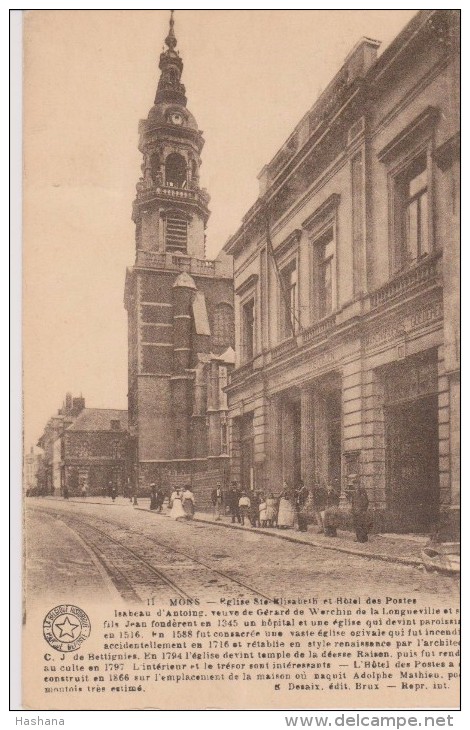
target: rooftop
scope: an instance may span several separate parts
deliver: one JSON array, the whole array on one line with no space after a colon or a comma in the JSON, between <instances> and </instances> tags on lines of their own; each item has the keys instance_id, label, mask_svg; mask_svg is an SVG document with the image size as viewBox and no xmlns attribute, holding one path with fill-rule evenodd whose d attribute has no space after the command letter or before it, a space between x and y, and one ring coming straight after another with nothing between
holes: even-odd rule
<instances>
[{"instance_id":1,"label":"rooftop","mask_svg":"<svg viewBox=\"0 0 470 730\"><path fill-rule=\"evenodd\" d=\"M122 431L127 429L128 425L128 414L127 410L115 409L85 408L75 420L72 425L68 427L67 431L105 431L118 430L111 428L111 421L119 421L120 425L119 430Z\"/></svg>"}]
</instances>

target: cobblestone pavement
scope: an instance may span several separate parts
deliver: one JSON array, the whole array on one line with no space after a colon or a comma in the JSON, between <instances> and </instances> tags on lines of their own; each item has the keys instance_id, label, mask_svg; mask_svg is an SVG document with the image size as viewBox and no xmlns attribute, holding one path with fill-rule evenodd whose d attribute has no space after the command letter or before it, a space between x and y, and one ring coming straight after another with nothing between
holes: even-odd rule
<instances>
[{"instance_id":1,"label":"cobblestone pavement","mask_svg":"<svg viewBox=\"0 0 470 730\"><path fill-rule=\"evenodd\" d=\"M115 600L118 596L117 592L97 559L77 535L53 514L47 514L31 509L26 510L26 555L27 595L53 595L58 603L68 601L72 593L78 604L94 593L98 592L105 597Z\"/></svg>"},{"instance_id":2,"label":"cobblestone pavement","mask_svg":"<svg viewBox=\"0 0 470 730\"><path fill-rule=\"evenodd\" d=\"M89 498L87 502L35 498L27 500L26 511L33 521L29 529L27 587L31 593L63 593L64 584L72 575L73 583L69 593L95 591L109 596L112 568L100 552L103 548L83 544L87 541L76 533L81 531L74 520L90 526L89 530L98 529L104 541L107 535L122 542L121 551L132 546L125 581L143 599L151 588L148 577L134 575L132 560L142 559L154 569L185 589L189 586L191 595L205 599L216 590L240 596L250 595L250 589L269 597L293 597L319 595L366 596L417 596L426 602L455 602L458 597L459 585L457 579L439 574L429 574L415 566L377 560L324 548L320 545L287 541L265 531L230 529L208 522L175 522L165 514L160 515L146 511L147 499L137 508L122 499L113 504L109 501ZM114 587L123 595L122 585L113 576ZM116 553L121 572L125 555ZM175 573L175 563L179 563L179 574Z\"/></svg>"}]
</instances>

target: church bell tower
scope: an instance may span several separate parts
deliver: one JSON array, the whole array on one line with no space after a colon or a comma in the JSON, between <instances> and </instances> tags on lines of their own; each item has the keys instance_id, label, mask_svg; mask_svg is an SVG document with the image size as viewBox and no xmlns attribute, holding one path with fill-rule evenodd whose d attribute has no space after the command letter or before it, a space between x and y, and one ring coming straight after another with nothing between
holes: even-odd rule
<instances>
[{"instance_id":1,"label":"church bell tower","mask_svg":"<svg viewBox=\"0 0 470 730\"><path fill-rule=\"evenodd\" d=\"M167 48L160 55L159 68L161 73L153 106L146 119L139 123L139 149L143 156L142 175L137 185L137 195L134 203L133 218L136 225L136 242L137 256L142 252L176 253L203 259L205 252L205 228L209 215L209 194L199 186L199 173L204 140L194 117L188 109L184 86L181 82L183 62L176 48L177 44L174 28L173 10L171 13L169 32L165 40Z\"/></svg>"}]
</instances>

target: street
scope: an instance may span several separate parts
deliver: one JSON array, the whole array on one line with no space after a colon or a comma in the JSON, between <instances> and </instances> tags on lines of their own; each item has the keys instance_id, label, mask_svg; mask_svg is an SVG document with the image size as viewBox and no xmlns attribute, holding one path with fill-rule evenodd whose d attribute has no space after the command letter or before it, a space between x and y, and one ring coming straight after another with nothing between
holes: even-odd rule
<instances>
[{"instance_id":1,"label":"street","mask_svg":"<svg viewBox=\"0 0 470 730\"><path fill-rule=\"evenodd\" d=\"M315 546L292 543L267 533L229 529L223 525L198 522L176 522L165 514L155 514L124 501L93 504L85 502L33 498L26 501L27 568L26 585L28 601L40 597L57 603L71 601L77 603L91 596L112 602L141 603L153 597L163 601L172 598L217 601L221 598L278 598L318 595L358 596L363 595L418 595L423 602L452 602L458 599L458 580L439 574L429 574L415 566L377 560Z\"/></svg>"}]
</instances>

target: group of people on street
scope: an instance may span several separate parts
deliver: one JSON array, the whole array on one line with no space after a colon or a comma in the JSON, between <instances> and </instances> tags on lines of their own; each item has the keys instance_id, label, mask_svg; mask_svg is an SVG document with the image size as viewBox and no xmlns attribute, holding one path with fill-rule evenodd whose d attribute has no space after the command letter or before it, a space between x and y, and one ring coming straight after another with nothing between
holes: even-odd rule
<instances>
[{"instance_id":1,"label":"group of people on street","mask_svg":"<svg viewBox=\"0 0 470 730\"><path fill-rule=\"evenodd\" d=\"M275 527L279 529L297 528L301 532L307 531L309 523L315 522L319 532L330 538L337 537L337 531L341 522L340 499L340 492L333 484L326 485L316 484L312 490L308 489L300 479L298 489L292 489L285 481L283 491L277 499L273 492L268 495L254 491L240 490L237 482L234 480L225 494L219 481L211 496L215 521L220 521L227 510L230 516L232 524L248 525L252 527ZM367 542L370 525L370 516L368 512L369 501L366 490L358 483L350 497L350 508L357 542Z\"/></svg>"},{"instance_id":2,"label":"group of people on street","mask_svg":"<svg viewBox=\"0 0 470 730\"><path fill-rule=\"evenodd\" d=\"M183 487L173 489L168 499L169 516L175 520L193 520L195 511L195 500L190 483ZM168 495L164 487L151 483L150 486L150 510L162 513L164 502Z\"/></svg>"},{"instance_id":3,"label":"group of people on street","mask_svg":"<svg viewBox=\"0 0 470 730\"><path fill-rule=\"evenodd\" d=\"M342 516L340 509L340 492L333 484L323 485L317 482L311 490L300 480L297 489L292 489L288 483L284 482L282 493L277 498L273 492L267 494L257 491L240 490L237 482L233 479L228 490L224 492L221 482L217 483L211 494L214 518L219 522L228 511L232 524L262 528L291 529L297 527L298 531L306 532L310 523L316 523L319 532L330 538L337 537L337 530L341 522ZM370 525L369 502L366 490L357 482L353 492L349 496L351 514L357 542L367 542ZM190 483L181 488L175 488L169 498L169 516L176 520L193 520L195 511L195 500ZM167 494L164 488L151 482L150 487L150 510L161 513ZM116 486L111 480L103 491L114 502L117 495ZM69 490L65 485L62 491L64 499L69 499ZM80 495L85 498L88 492L84 484Z\"/></svg>"}]
</instances>

